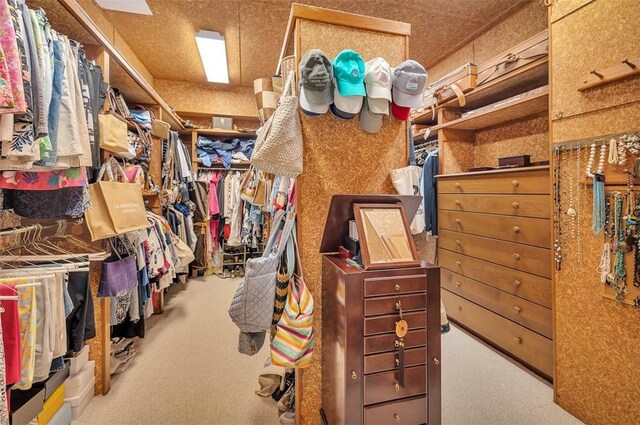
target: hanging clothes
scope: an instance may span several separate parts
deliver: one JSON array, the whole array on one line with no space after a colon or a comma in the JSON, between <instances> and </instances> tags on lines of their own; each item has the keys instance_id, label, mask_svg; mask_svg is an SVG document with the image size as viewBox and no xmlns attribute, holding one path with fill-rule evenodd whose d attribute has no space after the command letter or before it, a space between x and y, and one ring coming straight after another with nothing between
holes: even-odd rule
<instances>
[{"instance_id":1,"label":"hanging clothes","mask_svg":"<svg viewBox=\"0 0 640 425\"><path fill-rule=\"evenodd\" d=\"M421 176L421 185L423 192L423 206L425 213L425 230L432 235L437 236L438 232L437 209L437 180L435 176L438 175L438 149L435 149L430 152L426 159Z\"/></svg>"}]
</instances>

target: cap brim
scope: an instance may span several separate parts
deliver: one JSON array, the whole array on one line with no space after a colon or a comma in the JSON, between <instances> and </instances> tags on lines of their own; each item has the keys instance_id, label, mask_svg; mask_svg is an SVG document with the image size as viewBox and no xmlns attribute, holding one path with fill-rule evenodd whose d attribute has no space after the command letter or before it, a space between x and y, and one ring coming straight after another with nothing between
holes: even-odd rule
<instances>
[{"instance_id":1,"label":"cap brim","mask_svg":"<svg viewBox=\"0 0 640 425\"><path fill-rule=\"evenodd\" d=\"M394 88L393 93L393 102L398 105L404 107L415 108L419 108L423 106L423 92L416 95L411 95L401 91Z\"/></svg>"},{"instance_id":2,"label":"cap brim","mask_svg":"<svg viewBox=\"0 0 640 425\"><path fill-rule=\"evenodd\" d=\"M368 103L368 107L372 113L377 114L389 115L389 100L381 98L376 98L366 97L366 103Z\"/></svg>"},{"instance_id":3,"label":"cap brim","mask_svg":"<svg viewBox=\"0 0 640 425\"><path fill-rule=\"evenodd\" d=\"M331 84L329 87L323 90L315 90L307 88L303 86L301 87L301 91L304 90L308 104L315 105L324 106L328 107L333 101L333 88Z\"/></svg>"},{"instance_id":4,"label":"cap brim","mask_svg":"<svg viewBox=\"0 0 640 425\"><path fill-rule=\"evenodd\" d=\"M345 96L341 95L337 88L334 91L334 103L337 109L347 114L357 115L362 108L364 97L362 96Z\"/></svg>"},{"instance_id":5,"label":"cap brim","mask_svg":"<svg viewBox=\"0 0 640 425\"><path fill-rule=\"evenodd\" d=\"M367 106L366 102L362 109L360 116L360 124L363 131L374 134L378 132L382 126L382 122L383 116L379 114L374 114Z\"/></svg>"},{"instance_id":6,"label":"cap brim","mask_svg":"<svg viewBox=\"0 0 640 425\"><path fill-rule=\"evenodd\" d=\"M308 92L301 86L299 100L301 108L305 114L312 116L325 114L329 109L329 104L322 105L318 105L312 104L308 102Z\"/></svg>"},{"instance_id":7,"label":"cap brim","mask_svg":"<svg viewBox=\"0 0 640 425\"><path fill-rule=\"evenodd\" d=\"M388 101L392 101L392 97L391 88L387 88L379 85L373 84L367 84L366 87L367 96L370 98L379 99L385 99Z\"/></svg>"},{"instance_id":8,"label":"cap brim","mask_svg":"<svg viewBox=\"0 0 640 425\"><path fill-rule=\"evenodd\" d=\"M364 82L354 83L338 80L336 80L337 86L339 93L343 96L366 96L366 92ZM334 95L335 98L335 92Z\"/></svg>"},{"instance_id":9,"label":"cap brim","mask_svg":"<svg viewBox=\"0 0 640 425\"><path fill-rule=\"evenodd\" d=\"M335 104L331 104L330 107L331 113L337 118L343 120L349 120L353 119L356 115L357 114L352 114L346 113L338 109Z\"/></svg>"},{"instance_id":10,"label":"cap brim","mask_svg":"<svg viewBox=\"0 0 640 425\"><path fill-rule=\"evenodd\" d=\"M407 107L400 106L393 102L391 106L392 115L398 120L403 121L407 121L410 115L411 108Z\"/></svg>"}]
</instances>

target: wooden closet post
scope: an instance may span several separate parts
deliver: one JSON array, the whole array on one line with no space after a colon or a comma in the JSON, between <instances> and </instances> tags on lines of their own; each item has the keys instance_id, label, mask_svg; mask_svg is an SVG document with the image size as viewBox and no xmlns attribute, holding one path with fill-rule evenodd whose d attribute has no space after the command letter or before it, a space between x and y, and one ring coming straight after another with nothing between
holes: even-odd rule
<instances>
[{"instance_id":1,"label":"wooden closet post","mask_svg":"<svg viewBox=\"0 0 640 425\"><path fill-rule=\"evenodd\" d=\"M93 297L96 333L96 337L89 341L90 349L90 359L96 361L95 372L95 393L105 395L110 391L110 298L97 297L98 288L101 274L101 262L91 262L90 271L90 280ZM109 54L103 47L94 45L85 45L85 50L88 58L95 61L96 64L102 68L105 82L109 84L109 79L110 61ZM104 150L100 152L104 155Z\"/></svg>"}]
</instances>

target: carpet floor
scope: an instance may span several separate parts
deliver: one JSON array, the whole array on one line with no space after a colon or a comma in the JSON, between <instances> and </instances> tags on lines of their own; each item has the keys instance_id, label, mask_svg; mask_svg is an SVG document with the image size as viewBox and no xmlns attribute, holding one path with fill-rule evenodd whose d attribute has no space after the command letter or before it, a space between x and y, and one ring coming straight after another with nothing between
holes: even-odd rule
<instances>
[{"instance_id":1,"label":"carpet floor","mask_svg":"<svg viewBox=\"0 0 640 425\"><path fill-rule=\"evenodd\" d=\"M95 397L80 419L73 423L79 425L106 425L121 424L154 425L174 424L191 425L279 425L275 401L255 396L258 375L269 353L267 343L257 355L249 357L237 353L238 330L228 316L227 309L239 280L210 278L190 280L186 287L177 285L166 298L165 313L149 320L146 337L136 343L140 351L126 372L113 377L110 394ZM459 329L452 327L451 331L443 336L442 375L443 425L571 425L582 423L553 403L551 387Z\"/></svg>"}]
</instances>

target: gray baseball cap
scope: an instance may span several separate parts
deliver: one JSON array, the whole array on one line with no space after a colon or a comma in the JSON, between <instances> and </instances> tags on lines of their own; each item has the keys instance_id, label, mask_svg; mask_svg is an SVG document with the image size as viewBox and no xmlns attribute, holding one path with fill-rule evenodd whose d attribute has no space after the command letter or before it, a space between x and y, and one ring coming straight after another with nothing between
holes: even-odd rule
<instances>
[{"instance_id":1,"label":"gray baseball cap","mask_svg":"<svg viewBox=\"0 0 640 425\"><path fill-rule=\"evenodd\" d=\"M423 92L428 76L428 74L424 67L417 62L412 60L407 60L394 69L392 81L393 89L393 101L398 105L404 107L418 108L423 106Z\"/></svg>"},{"instance_id":2,"label":"gray baseball cap","mask_svg":"<svg viewBox=\"0 0 640 425\"><path fill-rule=\"evenodd\" d=\"M305 53L299 65L300 80L307 102L313 105L330 105L333 101L333 68L330 60L320 49L311 49Z\"/></svg>"},{"instance_id":3,"label":"gray baseball cap","mask_svg":"<svg viewBox=\"0 0 640 425\"><path fill-rule=\"evenodd\" d=\"M366 98L363 105L360 115L360 123L362 130L368 133L377 133L382 126L383 114L376 114L372 112L369 107L369 102L370 98Z\"/></svg>"}]
</instances>

